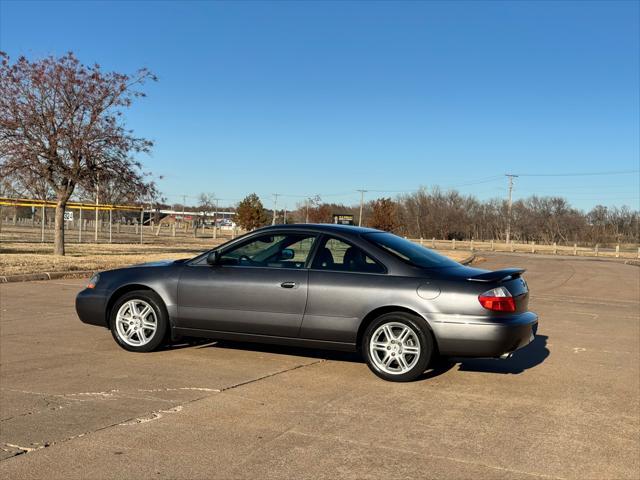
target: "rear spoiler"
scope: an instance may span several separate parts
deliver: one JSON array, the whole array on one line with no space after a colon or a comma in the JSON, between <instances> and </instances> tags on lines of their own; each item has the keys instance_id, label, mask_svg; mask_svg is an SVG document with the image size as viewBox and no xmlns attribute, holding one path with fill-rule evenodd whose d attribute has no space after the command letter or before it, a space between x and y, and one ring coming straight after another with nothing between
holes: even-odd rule
<instances>
[{"instance_id":1,"label":"rear spoiler","mask_svg":"<svg viewBox=\"0 0 640 480\"><path fill-rule=\"evenodd\" d=\"M468 278L469 281L486 282L493 282L495 281L500 282L514 279L519 278L521 274L525 272L525 269L517 268L508 268L499 270L486 272L478 275L473 276Z\"/></svg>"}]
</instances>

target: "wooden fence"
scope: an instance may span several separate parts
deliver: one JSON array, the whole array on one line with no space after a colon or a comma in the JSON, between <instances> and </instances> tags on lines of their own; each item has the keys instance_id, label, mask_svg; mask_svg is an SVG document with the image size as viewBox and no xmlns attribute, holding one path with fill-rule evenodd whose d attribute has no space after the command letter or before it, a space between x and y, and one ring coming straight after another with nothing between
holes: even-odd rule
<instances>
[{"instance_id":1,"label":"wooden fence","mask_svg":"<svg viewBox=\"0 0 640 480\"><path fill-rule=\"evenodd\" d=\"M600 257L634 259L640 259L640 247L632 245L617 245L613 247L602 247L596 244L593 248L576 245L540 244L535 242L523 243L496 241L492 240L488 241L467 240L463 241L451 240L439 240L433 239L409 239L412 241L431 248L442 250L458 250L508 252L531 253L591 257Z\"/></svg>"}]
</instances>

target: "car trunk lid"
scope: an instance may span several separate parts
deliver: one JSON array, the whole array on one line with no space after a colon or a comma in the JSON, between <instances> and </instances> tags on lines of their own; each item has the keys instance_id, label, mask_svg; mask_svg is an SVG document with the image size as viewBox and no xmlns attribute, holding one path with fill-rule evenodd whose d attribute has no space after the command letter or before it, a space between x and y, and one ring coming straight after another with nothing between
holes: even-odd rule
<instances>
[{"instance_id":1,"label":"car trunk lid","mask_svg":"<svg viewBox=\"0 0 640 480\"><path fill-rule=\"evenodd\" d=\"M480 293L487 291L499 286L506 287L514 299L516 308L516 313L527 311L528 307L529 292L527 284L522 275L526 270L521 268L506 268L492 271L464 266L442 269L441 273L446 278L457 281L467 281L478 285Z\"/></svg>"}]
</instances>

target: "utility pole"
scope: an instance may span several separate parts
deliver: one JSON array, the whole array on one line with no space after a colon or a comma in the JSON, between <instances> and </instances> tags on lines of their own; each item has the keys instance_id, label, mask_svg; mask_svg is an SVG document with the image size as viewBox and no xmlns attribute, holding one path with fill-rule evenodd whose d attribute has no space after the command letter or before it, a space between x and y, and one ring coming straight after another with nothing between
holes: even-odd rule
<instances>
[{"instance_id":1,"label":"utility pole","mask_svg":"<svg viewBox=\"0 0 640 480\"><path fill-rule=\"evenodd\" d=\"M361 226L362 224L363 209L364 201L364 193L368 192L366 191L368 190L361 189L360 190L356 190L361 194L360 204L359 217L359 221L358 226Z\"/></svg>"},{"instance_id":2,"label":"utility pole","mask_svg":"<svg viewBox=\"0 0 640 480\"><path fill-rule=\"evenodd\" d=\"M282 194L275 193L273 194L274 200L274 210L272 222L272 226L276 224L277 210L277 201L278 197Z\"/></svg>"},{"instance_id":3,"label":"utility pole","mask_svg":"<svg viewBox=\"0 0 640 480\"><path fill-rule=\"evenodd\" d=\"M306 208L305 223L309 224L309 208L310 198L307 198L306 201Z\"/></svg>"},{"instance_id":4,"label":"utility pole","mask_svg":"<svg viewBox=\"0 0 640 480\"><path fill-rule=\"evenodd\" d=\"M513 179L518 177L518 175L510 174L506 174L509 180L508 201L508 217L507 221L506 240L507 245L510 242L511 230L512 194L513 190Z\"/></svg>"},{"instance_id":5,"label":"utility pole","mask_svg":"<svg viewBox=\"0 0 640 480\"><path fill-rule=\"evenodd\" d=\"M285 225L287 222L287 207L285 204L284 208L283 217L284 217L283 222Z\"/></svg>"}]
</instances>

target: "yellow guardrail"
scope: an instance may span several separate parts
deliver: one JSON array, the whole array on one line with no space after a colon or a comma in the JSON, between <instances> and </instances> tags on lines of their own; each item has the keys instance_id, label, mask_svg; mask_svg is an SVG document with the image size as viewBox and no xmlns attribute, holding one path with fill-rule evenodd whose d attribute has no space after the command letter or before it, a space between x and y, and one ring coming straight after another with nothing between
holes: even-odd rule
<instances>
[{"instance_id":1,"label":"yellow guardrail","mask_svg":"<svg viewBox=\"0 0 640 480\"><path fill-rule=\"evenodd\" d=\"M143 207L139 206L129 205L99 204L76 202L67 202L65 209L85 209L111 211L142 211ZM58 205L56 201L17 198L0 197L0 206L4 206L23 207L54 208Z\"/></svg>"}]
</instances>

